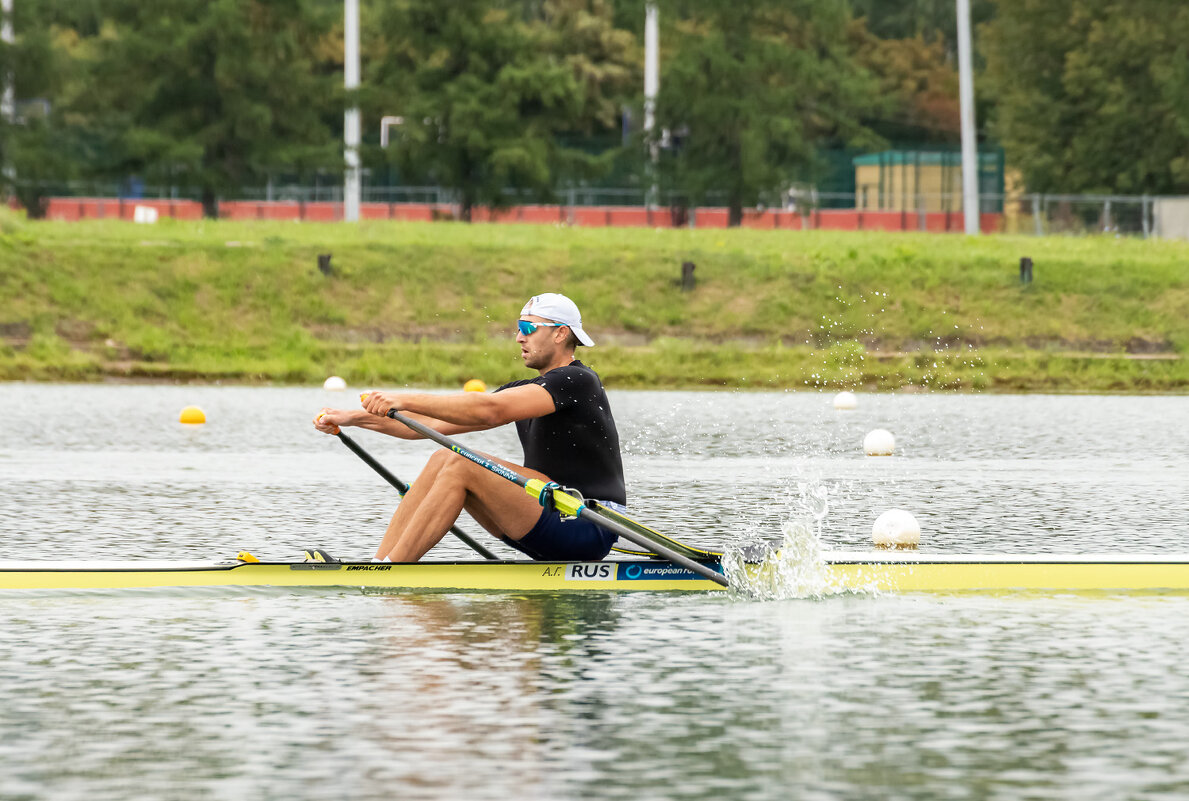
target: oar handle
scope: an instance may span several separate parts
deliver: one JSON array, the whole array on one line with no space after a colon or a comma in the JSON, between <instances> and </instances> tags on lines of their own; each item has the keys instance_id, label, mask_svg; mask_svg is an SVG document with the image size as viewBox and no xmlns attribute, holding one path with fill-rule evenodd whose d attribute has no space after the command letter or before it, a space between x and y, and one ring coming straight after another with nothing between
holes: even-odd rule
<instances>
[{"instance_id":1,"label":"oar handle","mask_svg":"<svg viewBox=\"0 0 1189 801\"><path fill-rule=\"evenodd\" d=\"M557 490L551 490L558 508L581 517L612 532L641 547L651 550L670 561L723 586L730 586L725 576L704 564L683 556L667 546L649 539L617 522L606 518L587 507L578 499ZM472 452L452 439L425 425L402 415L394 409L389 409L387 416L467 459L524 488L537 497L546 489L544 483L536 479L532 481L503 465Z\"/></svg>"}]
</instances>

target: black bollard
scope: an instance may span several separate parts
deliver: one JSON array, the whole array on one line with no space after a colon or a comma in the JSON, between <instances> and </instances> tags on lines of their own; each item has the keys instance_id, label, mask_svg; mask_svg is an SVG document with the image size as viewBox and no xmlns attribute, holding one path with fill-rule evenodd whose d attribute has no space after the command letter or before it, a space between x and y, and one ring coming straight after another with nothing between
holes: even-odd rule
<instances>
[{"instance_id":1,"label":"black bollard","mask_svg":"<svg viewBox=\"0 0 1189 801\"><path fill-rule=\"evenodd\" d=\"M1023 257L1020 261L1020 284L1030 284L1033 279L1033 263L1031 258L1027 257Z\"/></svg>"},{"instance_id":2,"label":"black bollard","mask_svg":"<svg viewBox=\"0 0 1189 801\"><path fill-rule=\"evenodd\" d=\"M687 261L682 264L681 287L682 291L692 291L695 287L695 279L694 275L695 263Z\"/></svg>"},{"instance_id":3,"label":"black bollard","mask_svg":"<svg viewBox=\"0 0 1189 801\"><path fill-rule=\"evenodd\" d=\"M332 254L327 253L317 255L317 262L319 271L325 276L330 276L334 273L331 264Z\"/></svg>"}]
</instances>

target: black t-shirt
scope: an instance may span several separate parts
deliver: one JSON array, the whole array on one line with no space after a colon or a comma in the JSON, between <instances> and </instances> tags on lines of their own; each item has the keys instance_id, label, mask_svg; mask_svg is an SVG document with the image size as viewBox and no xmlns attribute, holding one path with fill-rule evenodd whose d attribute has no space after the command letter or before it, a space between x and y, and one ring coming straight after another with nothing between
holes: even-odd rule
<instances>
[{"instance_id":1,"label":"black t-shirt","mask_svg":"<svg viewBox=\"0 0 1189 801\"><path fill-rule=\"evenodd\" d=\"M533 383L541 385L551 394L556 410L545 416L515 422L524 451L524 465L545 474L560 485L578 490L585 498L626 504L626 492L617 431L607 396L598 375L577 360L568 365L556 368L534 378L514 381L500 387L497 391Z\"/></svg>"}]
</instances>

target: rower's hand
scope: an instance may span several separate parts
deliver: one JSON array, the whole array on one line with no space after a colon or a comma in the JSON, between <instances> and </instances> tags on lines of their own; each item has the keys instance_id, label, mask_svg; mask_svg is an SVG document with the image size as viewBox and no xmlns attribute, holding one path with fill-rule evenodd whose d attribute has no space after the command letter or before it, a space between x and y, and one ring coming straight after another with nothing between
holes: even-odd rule
<instances>
[{"instance_id":1,"label":"rower's hand","mask_svg":"<svg viewBox=\"0 0 1189 801\"><path fill-rule=\"evenodd\" d=\"M340 430L340 426L347 423L345 412L324 407L313 419L314 426L320 431L327 434L337 435Z\"/></svg>"},{"instance_id":2,"label":"rower's hand","mask_svg":"<svg viewBox=\"0 0 1189 801\"><path fill-rule=\"evenodd\" d=\"M399 401L400 397L398 394L373 391L361 394L361 402L364 408L368 413L386 418L389 411L393 409L400 411L402 407Z\"/></svg>"}]
</instances>

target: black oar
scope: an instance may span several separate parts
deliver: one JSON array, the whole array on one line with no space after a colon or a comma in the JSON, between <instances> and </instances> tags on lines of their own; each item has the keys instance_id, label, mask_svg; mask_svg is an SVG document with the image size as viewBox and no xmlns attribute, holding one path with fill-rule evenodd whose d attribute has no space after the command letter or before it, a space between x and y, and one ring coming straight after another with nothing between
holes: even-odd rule
<instances>
[{"instance_id":1,"label":"black oar","mask_svg":"<svg viewBox=\"0 0 1189 801\"><path fill-rule=\"evenodd\" d=\"M397 490L402 497L408 492L410 487L389 471L351 438L340 430L335 434L344 444ZM498 556L484 547L456 526L451 526L450 532L483 557L490 560L499 560Z\"/></svg>"},{"instance_id":2,"label":"black oar","mask_svg":"<svg viewBox=\"0 0 1189 801\"><path fill-rule=\"evenodd\" d=\"M723 586L730 586L725 576L706 565L684 556L665 544L654 541L618 522L602 515L586 506L582 500L553 487L538 479L528 479L498 463L474 453L450 438L431 428L400 414L395 410L389 410L387 416L460 455L502 477L526 489L529 494L540 500L543 493L550 493L555 507L564 514L581 517L669 560Z\"/></svg>"}]
</instances>

